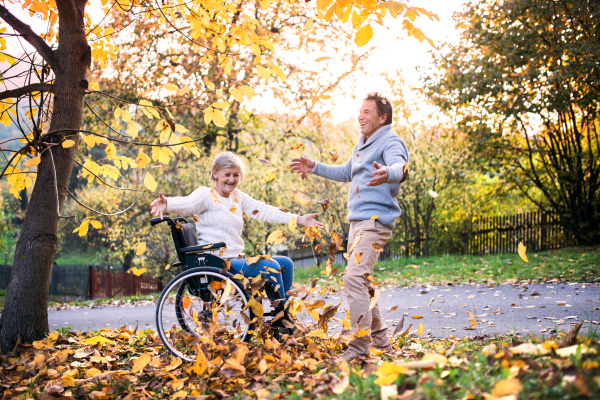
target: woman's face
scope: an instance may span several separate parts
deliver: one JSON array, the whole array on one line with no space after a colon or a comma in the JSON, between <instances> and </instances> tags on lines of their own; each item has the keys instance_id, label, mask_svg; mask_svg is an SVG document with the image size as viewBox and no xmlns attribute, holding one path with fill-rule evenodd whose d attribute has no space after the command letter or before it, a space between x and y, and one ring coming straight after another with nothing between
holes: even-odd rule
<instances>
[{"instance_id":1,"label":"woman's face","mask_svg":"<svg viewBox=\"0 0 600 400\"><path fill-rule=\"evenodd\" d=\"M225 168L218 171L212 170L213 177L216 179L215 189L224 197L229 197L229 196L239 183L241 176L241 170L237 167L232 167L230 168Z\"/></svg>"}]
</instances>

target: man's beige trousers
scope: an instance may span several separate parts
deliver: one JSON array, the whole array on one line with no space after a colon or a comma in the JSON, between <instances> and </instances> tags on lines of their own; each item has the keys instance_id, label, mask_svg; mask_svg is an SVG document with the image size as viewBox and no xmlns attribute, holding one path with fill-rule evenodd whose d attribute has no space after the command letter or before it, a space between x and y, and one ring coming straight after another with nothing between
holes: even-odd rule
<instances>
[{"instance_id":1,"label":"man's beige trousers","mask_svg":"<svg viewBox=\"0 0 600 400\"><path fill-rule=\"evenodd\" d=\"M369 329L370 333L365 336L349 341L349 349L353 350L364 356L369 352L370 343L372 339L372 346L380 349L389 347L390 343L387 334L387 326L382 318L378 303L369 311L371 297L369 292L373 293L373 284L368 278L373 272L374 266L378 259L379 254L374 245L384 246L392 236L392 228L383 225L375 220L351 221L348 242L348 253L350 257L346 271L343 278L344 289L349 306L352 331L356 331L357 323L360 330Z\"/></svg>"}]
</instances>

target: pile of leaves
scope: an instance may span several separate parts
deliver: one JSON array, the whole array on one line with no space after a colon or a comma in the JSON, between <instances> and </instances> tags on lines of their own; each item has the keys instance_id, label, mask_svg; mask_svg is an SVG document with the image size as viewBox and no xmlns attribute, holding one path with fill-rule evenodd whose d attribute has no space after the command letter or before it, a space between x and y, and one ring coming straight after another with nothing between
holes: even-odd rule
<instances>
[{"instance_id":1,"label":"pile of leaves","mask_svg":"<svg viewBox=\"0 0 600 400\"><path fill-rule=\"evenodd\" d=\"M413 333L399 335L392 343L397 355L393 358L372 350L371 356L349 363L335 364L333 358L346 347L346 341L339 336L310 337L306 335L281 343L272 339L254 339L251 343L222 341L218 338L202 337L196 362L187 363L166 353L157 334L149 330L139 331L123 327L115 331L107 329L92 333L51 333L46 339L29 344L19 344L11 355L1 357L0 376L4 399L113 399L198 398L316 398L336 396L381 399L465 398L478 399L557 398L588 398L600 389L600 358L597 352L598 344L593 334L583 337L577 335L578 327L569 332L544 340L531 335L528 342L521 342L518 337L425 339Z\"/></svg>"}]
</instances>

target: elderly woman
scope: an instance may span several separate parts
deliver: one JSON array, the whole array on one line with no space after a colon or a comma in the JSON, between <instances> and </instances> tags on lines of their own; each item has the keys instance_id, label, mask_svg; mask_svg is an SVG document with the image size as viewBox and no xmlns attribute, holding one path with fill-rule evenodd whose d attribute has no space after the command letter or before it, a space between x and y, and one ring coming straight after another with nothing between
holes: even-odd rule
<instances>
[{"instance_id":1,"label":"elderly woman","mask_svg":"<svg viewBox=\"0 0 600 400\"><path fill-rule=\"evenodd\" d=\"M285 301L287 292L293 283L293 261L283 256L273 256L270 260L262 259L250 265L240 255L244 249L244 242L241 236L244 222L244 216L272 223L287 224L291 218L296 218L297 224L307 227L316 225L322 230L323 224L313 219L317 214L310 214L303 216L287 213L257 200L237 189L238 184L243 180L244 166L240 158L232 152L223 152L216 155L211 165L211 176L212 188L201 186L185 197L166 197L161 193L151 204L151 213L162 218L164 212L169 212L181 215L193 215L196 222L196 228L198 235L198 245L221 242L227 244L222 258L230 259L232 269L248 277L254 277L261 273L265 276L271 276L276 280L280 296ZM218 197L214 193L211 199L211 192L214 188Z\"/></svg>"}]
</instances>

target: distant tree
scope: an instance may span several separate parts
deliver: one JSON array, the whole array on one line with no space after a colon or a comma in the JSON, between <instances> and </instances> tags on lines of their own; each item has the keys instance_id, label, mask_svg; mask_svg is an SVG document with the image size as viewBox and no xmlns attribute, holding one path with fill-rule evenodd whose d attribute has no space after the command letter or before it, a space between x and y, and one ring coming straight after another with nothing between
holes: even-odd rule
<instances>
[{"instance_id":1,"label":"distant tree","mask_svg":"<svg viewBox=\"0 0 600 400\"><path fill-rule=\"evenodd\" d=\"M425 79L426 91L430 98L456 121L459 129L468 135L475 147L473 153L494 174L501 174L505 180L518 186L529 199L540 207L560 214L563 224L577 244L600 243L600 115L600 2L585 0L483 0L470 2L455 17L457 29L462 30L460 42L434 55L436 65L443 73L432 73Z\"/></svg>"}]
</instances>

